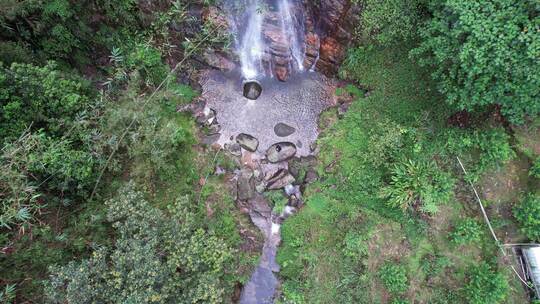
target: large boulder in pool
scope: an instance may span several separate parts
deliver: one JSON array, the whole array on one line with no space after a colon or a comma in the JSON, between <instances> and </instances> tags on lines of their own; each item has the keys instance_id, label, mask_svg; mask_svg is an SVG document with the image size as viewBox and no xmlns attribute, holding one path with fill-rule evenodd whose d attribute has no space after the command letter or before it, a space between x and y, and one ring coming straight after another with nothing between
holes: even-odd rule
<instances>
[{"instance_id":1,"label":"large boulder in pool","mask_svg":"<svg viewBox=\"0 0 540 304\"><path fill-rule=\"evenodd\" d=\"M282 137L286 137L291 135L296 132L296 129L295 128L284 123L279 123L274 126L274 132L277 136Z\"/></svg>"},{"instance_id":2,"label":"large boulder in pool","mask_svg":"<svg viewBox=\"0 0 540 304\"><path fill-rule=\"evenodd\" d=\"M287 142L280 142L282 143L277 143L271 146L266 152L266 156L269 162L275 163L288 160L293 157L294 157L297 151L296 147L293 143Z\"/></svg>"},{"instance_id":3,"label":"large boulder in pool","mask_svg":"<svg viewBox=\"0 0 540 304\"><path fill-rule=\"evenodd\" d=\"M254 80L248 80L250 81L245 81L243 85L243 96L249 99L254 100L258 99L262 92L262 87L260 83L258 81Z\"/></svg>"}]
</instances>

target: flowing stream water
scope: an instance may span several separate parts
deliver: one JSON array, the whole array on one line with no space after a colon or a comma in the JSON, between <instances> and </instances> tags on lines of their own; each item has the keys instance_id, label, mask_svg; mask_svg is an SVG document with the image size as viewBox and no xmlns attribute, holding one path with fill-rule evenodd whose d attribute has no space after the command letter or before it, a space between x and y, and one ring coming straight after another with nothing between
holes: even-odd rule
<instances>
[{"instance_id":1,"label":"flowing stream water","mask_svg":"<svg viewBox=\"0 0 540 304\"><path fill-rule=\"evenodd\" d=\"M270 46L265 40L263 36L265 23L272 23L271 16L276 15L279 20L281 41L292 59L292 63L289 68L293 71L304 71L305 48L303 39L304 35L304 22L302 12L300 9L300 17L297 16L296 10L302 7L296 0L225 0L225 9L227 13L231 33L234 38L234 48L239 57L240 61L242 74L245 79L257 79L268 76L272 76L272 71L264 68L265 55L271 54Z\"/></svg>"}]
</instances>

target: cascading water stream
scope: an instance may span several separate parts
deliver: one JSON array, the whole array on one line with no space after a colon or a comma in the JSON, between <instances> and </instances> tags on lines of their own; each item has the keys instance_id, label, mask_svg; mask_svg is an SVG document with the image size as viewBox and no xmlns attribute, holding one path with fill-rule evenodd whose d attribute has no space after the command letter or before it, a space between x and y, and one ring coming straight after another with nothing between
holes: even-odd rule
<instances>
[{"instance_id":1,"label":"cascading water stream","mask_svg":"<svg viewBox=\"0 0 540 304\"><path fill-rule=\"evenodd\" d=\"M303 26L303 22L298 22L295 16L291 11L291 5L288 0L278 0L279 11L281 19L281 28L283 35L286 39L289 44L289 49L294 60L296 64L294 67L299 71L304 71L304 66L303 66L305 50L303 46L303 41L300 41L299 36L303 36L304 29Z\"/></svg>"},{"instance_id":2,"label":"cascading water stream","mask_svg":"<svg viewBox=\"0 0 540 304\"><path fill-rule=\"evenodd\" d=\"M291 2L296 0L225 0L225 8L228 15L229 25L234 39L235 50L238 56L244 81L244 96L255 101L260 94L262 78L273 76L273 68L278 64L281 69L285 67L288 73L303 72L305 56L303 10L300 4ZM251 221L262 231L265 239L259 264L242 290L240 304L260 304L273 303L279 284L276 274L279 270L279 266L276 261L276 256L280 239L280 228L282 222L296 211L295 207L288 206L279 214L274 213L262 195L258 195L249 201ZM289 183L283 188L288 197L301 198L300 188ZM258 94L253 94L251 89L258 85Z\"/></svg>"},{"instance_id":3,"label":"cascading water stream","mask_svg":"<svg viewBox=\"0 0 540 304\"><path fill-rule=\"evenodd\" d=\"M271 62L264 62L264 59L268 61L271 53L270 46L264 37L265 23L269 14L275 13L279 19L279 26L282 44L283 43L291 62L289 69L292 72L302 72L304 68L305 49L304 44L304 28L303 15L297 16L303 10L298 11L294 9L298 5L288 0L225 0L225 9L227 13L231 32L234 38L235 45L235 50L239 58L243 78L248 80L257 79L273 75L272 69L264 69L265 63L271 66ZM277 8L275 12L269 10Z\"/></svg>"},{"instance_id":4,"label":"cascading water stream","mask_svg":"<svg viewBox=\"0 0 540 304\"><path fill-rule=\"evenodd\" d=\"M251 1L247 10L248 21L246 30L242 38L239 53L243 76L247 79L254 79L259 75L262 68L262 56L265 49L265 45L262 39L262 26L264 17L262 13L258 11L257 1Z\"/></svg>"}]
</instances>

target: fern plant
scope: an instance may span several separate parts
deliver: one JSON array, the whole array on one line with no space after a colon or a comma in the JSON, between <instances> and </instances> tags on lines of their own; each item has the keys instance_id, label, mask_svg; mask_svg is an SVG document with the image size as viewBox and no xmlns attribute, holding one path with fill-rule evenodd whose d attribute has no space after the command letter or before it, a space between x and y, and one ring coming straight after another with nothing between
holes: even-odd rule
<instances>
[{"instance_id":1,"label":"fern plant","mask_svg":"<svg viewBox=\"0 0 540 304\"><path fill-rule=\"evenodd\" d=\"M438 206L447 202L451 199L454 182L450 175L440 170L436 163L432 161L418 161L410 159L406 161L398 164L394 167L389 185L383 188L381 195L387 199L387 204L392 207L404 209L418 205L419 210L428 214L435 214L438 210Z\"/></svg>"}]
</instances>

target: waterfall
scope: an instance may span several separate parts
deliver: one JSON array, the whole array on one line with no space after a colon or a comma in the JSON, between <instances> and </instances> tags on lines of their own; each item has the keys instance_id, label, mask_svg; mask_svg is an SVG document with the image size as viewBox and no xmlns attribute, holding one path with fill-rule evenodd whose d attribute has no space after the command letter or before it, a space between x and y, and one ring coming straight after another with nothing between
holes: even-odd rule
<instances>
[{"instance_id":1,"label":"waterfall","mask_svg":"<svg viewBox=\"0 0 540 304\"><path fill-rule=\"evenodd\" d=\"M295 15L291 13L291 5L288 0L278 0L279 12L281 20L281 29L284 36L289 43L290 52L296 65L293 67L302 72L304 68L303 64L305 51L303 46L303 42L298 38L304 34L303 22L298 22Z\"/></svg>"},{"instance_id":2,"label":"waterfall","mask_svg":"<svg viewBox=\"0 0 540 304\"><path fill-rule=\"evenodd\" d=\"M246 30L239 50L242 72L246 79L254 79L260 74L262 63L261 64L262 57L265 47L265 45L262 39L262 26L264 17L262 13L258 11L257 1L251 1L248 11L248 15L249 17Z\"/></svg>"},{"instance_id":3,"label":"waterfall","mask_svg":"<svg viewBox=\"0 0 540 304\"><path fill-rule=\"evenodd\" d=\"M229 23L234 40L234 46L240 60L242 74L245 79L256 79L262 72L262 56L266 48L266 46L262 38L262 30L264 18L263 12L259 9L259 0L246 0L242 1L234 0L225 1L225 9L227 13Z\"/></svg>"},{"instance_id":4,"label":"waterfall","mask_svg":"<svg viewBox=\"0 0 540 304\"><path fill-rule=\"evenodd\" d=\"M294 3L290 2L298 0L225 0L225 10L228 16L229 23L234 40L235 50L239 58L242 74L245 79L255 79L267 76L272 76L272 71L265 71L264 66L273 66L270 62L270 53L269 46L264 37L263 32L265 28L266 17L270 14L276 14L278 18L280 33L285 44L290 54L291 63L289 67L290 71L304 71L303 65L305 53L303 15L300 19L294 10ZM277 8L277 11L268 12L270 8Z\"/></svg>"}]
</instances>

